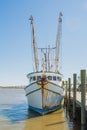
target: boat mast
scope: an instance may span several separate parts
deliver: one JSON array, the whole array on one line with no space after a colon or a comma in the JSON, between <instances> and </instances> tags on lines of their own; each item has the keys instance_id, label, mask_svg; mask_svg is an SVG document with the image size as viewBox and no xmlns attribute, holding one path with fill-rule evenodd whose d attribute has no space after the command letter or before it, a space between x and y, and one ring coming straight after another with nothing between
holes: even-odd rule
<instances>
[{"instance_id":1,"label":"boat mast","mask_svg":"<svg viewBox=\"0 0 87 130\"><path fill-rule=\"evenodd\" d=\"M60 41L62 29L62 16L63 16L62 12L59 13L58 26L58 30L56 40L56 48L55 61L55 72L58 72L58 65L59 57L59 53Z\"/></svg>"},{"instance_id":2,"label":"boat mast","mask_svg":"<svg viewBox=\"0 0 87 130\"><path fill-rule=\"evenodd\" d=\"M31 21L32 29L32 34L33 46L34 57L35 67L36 72L37 72L39 68L38 67L38 58L37 49L37 45L35 37L34 24L34 20L32 16L31 16L29 20Z\"/></svg>"}]
</instances>

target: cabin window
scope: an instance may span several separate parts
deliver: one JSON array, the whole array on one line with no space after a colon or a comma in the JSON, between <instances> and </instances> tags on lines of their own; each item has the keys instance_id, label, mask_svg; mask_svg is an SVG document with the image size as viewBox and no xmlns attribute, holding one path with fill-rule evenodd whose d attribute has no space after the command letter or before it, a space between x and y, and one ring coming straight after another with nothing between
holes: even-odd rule
<instances>
[{"instance_id":1,"label":"cabin window","mask_svg":"<svg viewBox=\"0 0 87 130\"><path fill-rule=\"evenodd\" d=\"M60 81L61 81L61 77L57 77L57 80Z\"/></svg>"},{"instance_id":2,"label":"cabin window","mask_svg":"<svg viewBox=\"0 0 87 130\"><path fill-rule=\"evenodd\" d=\"M37 80L40 80L41 78L41 76L37 76Z\"/></svg>"},{"instance_id":3,"label":"cabin window","mask_svg":"<svg viewBox=\"0 0 87 130\"><path fill-rule=\"evenodd\" d=\"M33 81L37 80L36 79L35 75L33 78Z\"/></svg>"},{"instance_id":4,"label":"cabin window","mask_svg":"<svg viewBox=\"0 0 87 130\"><path fill-rule=\"evenodd\" d=\"M53 76L53 80L57 81L56 80L56 76Z\"/></svg>"},{"instance_id":5,"label":"cabin window","mask_svg":"<svg viewBox=\"0 0 87 130\"><path fill-rule=\"evenodd\" d=\"M31 82L33 78L31 76L30 78L30 82Z\"/></svg>"},{"instance_id":6,"label":"cabin window","mask_svg":"<svg viewBox=\"0 0 87 130\"><path fill-rule=\"evenodd\" d=\"M52 80L52 76L48 76L48 80Z\"/></svg>"}]
</instances>

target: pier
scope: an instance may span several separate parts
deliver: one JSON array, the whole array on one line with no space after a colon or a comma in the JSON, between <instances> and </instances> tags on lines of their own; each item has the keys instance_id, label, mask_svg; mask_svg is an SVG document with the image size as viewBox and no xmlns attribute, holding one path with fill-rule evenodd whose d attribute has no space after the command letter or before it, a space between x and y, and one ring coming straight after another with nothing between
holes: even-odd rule
<instances>
[{"instance_id":1,"label":"pier","mask_svg":"<svg viewBox=\"0 0 87 130\"><path fill-rule=\"evenodd\" d=\"M87 116L86 117L87 109L87 94L86 89L87 91L86 87L87 83L86 76L86 70L82 70L80 71L80 75L79 84L77 79L77 75L75 72L73 75L73 80L71 83L71 78L70 78L66 81L64 87L65 85L65 105L68 105L68 110L72 109L71 108L70 106L72 106L73 115L73 119L74 119L78 118L76 116L76 111L78 107L80 109L80 113L78 114L81 114L81 124L82 126L86 124L86 120Z\"/></svg>"}]
</instances>

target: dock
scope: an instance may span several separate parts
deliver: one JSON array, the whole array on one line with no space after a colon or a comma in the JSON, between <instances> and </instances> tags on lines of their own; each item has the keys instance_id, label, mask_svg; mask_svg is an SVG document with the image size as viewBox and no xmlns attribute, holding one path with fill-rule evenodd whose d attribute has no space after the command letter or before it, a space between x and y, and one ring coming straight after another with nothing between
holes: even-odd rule
<instances>
[{"instance_id":1,"label":"dock","mask_svg":"<svg viewBox=\"0 0 87 130\"><path fill-rule=\"evenodd\" d=\"M25 126L24 130L69 130L69 128L66 117L65 116L64 109L62 108L58 110L49 114L48 114L41 116L29 119L25 122Z\"/></svg>"},{"instance_id":2,"label":"dock","mask_svg":"<svg viewBox=\"0 0 87 130\"><path fill-rule=\"evenodd\" d=\"M81 106L81 92L76 92L76 103L80 108ZM86 96L85 107L86 112L87 110L87 94L86 92ZM73 93L71 91L71 97L73 100Z\"/></svg>"},{"instance_id":3,"label":"dock","mask_svg":"<svg viewBox=\"0 0 87 130\"><path fill-rule=\"evenodd\" d=\"M73 75L73 82L71 82L71 78L68 78L68 81L65 82L65 103L68 107L68 111L69 110L72 108L69 106L72 106L73 112L73 119L76 119L76 108L80 108L81 110L81 114L80 112L81 116L81 125L85 125L86 124L86 120L87 116L86 117L87 109L87 79L86 70L84 69L85 70L81 70L80 73L80 79L79 77L80 84L78 84L77 75L75 72Z\"/></svg>"}]
</instances>

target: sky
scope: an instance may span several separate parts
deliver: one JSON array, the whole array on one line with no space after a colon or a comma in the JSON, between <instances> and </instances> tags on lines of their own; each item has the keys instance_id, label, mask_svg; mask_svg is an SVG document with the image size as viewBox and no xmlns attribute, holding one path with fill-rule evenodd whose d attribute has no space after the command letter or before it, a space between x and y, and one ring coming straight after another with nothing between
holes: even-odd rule
<instances>
[{"instance_id":1,"label":"sky","mask_svg":"<svg viewBox=\"0 0 87 130\"><path fill-rule=\"evenodd\" d=\"M61 48L61 52L60 59L61 65L60 70L61 72L64 76L64 81L73 76L73 73L77 73L79 77L80 71L82 69L86 69L87 67L87 0L0 0L0 86L19 85L26 85L28 84L28 80L26 76L29 73L33 71L32 62L32 54L31 47L32 49L31 36L31 31L30 24L29 20L28 20L31 15L34 17L34 22L36 38L37 43L39 47L43 47L48 45L50 44L51 45L55 44L57 32L58 22L58 17L60 10L63 14L62 27Z\"/></svg>"}]
</instances>

